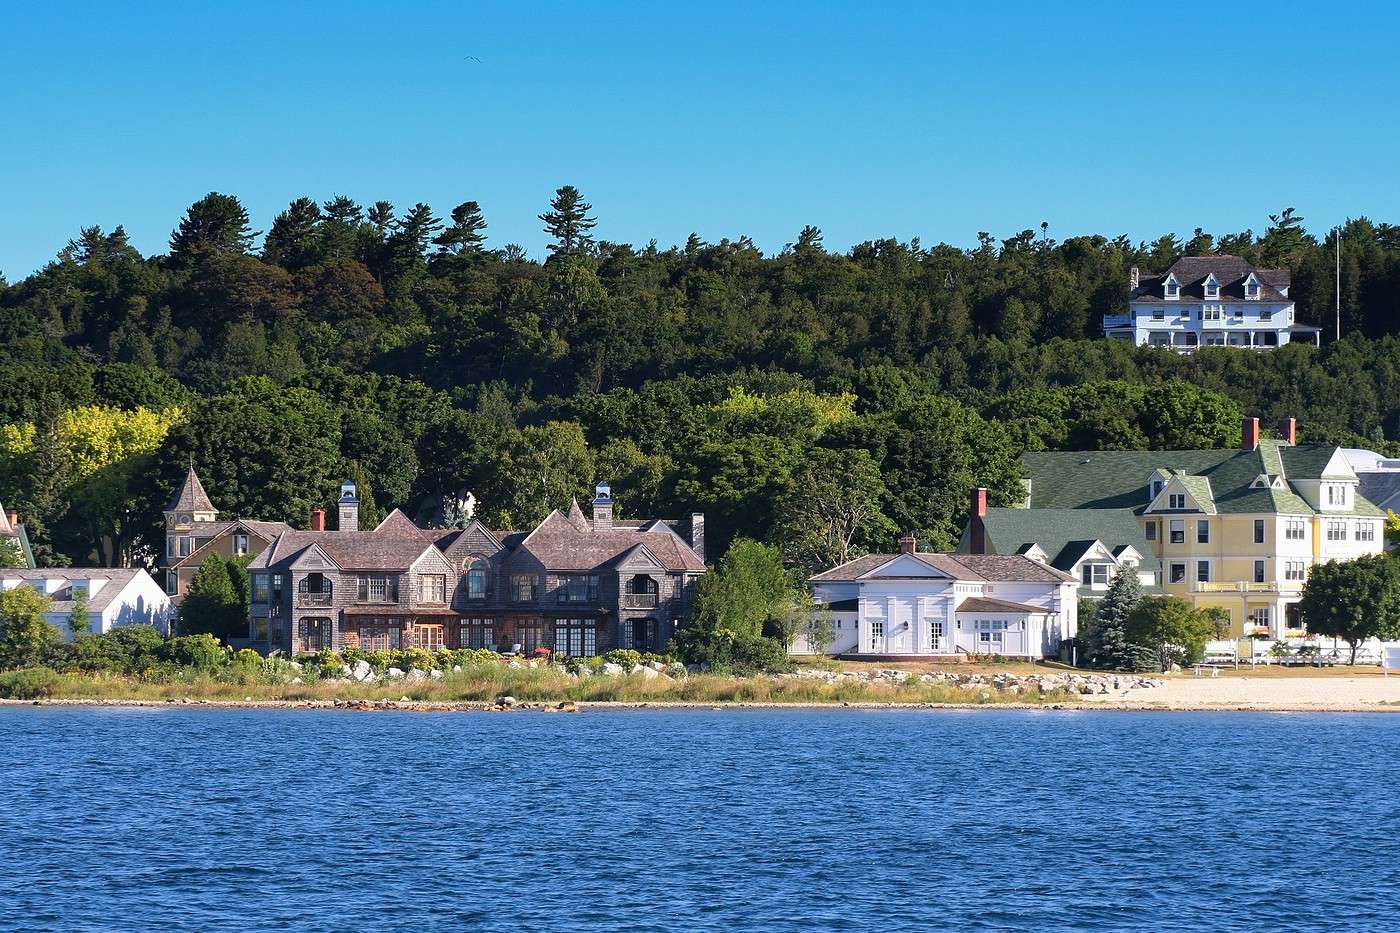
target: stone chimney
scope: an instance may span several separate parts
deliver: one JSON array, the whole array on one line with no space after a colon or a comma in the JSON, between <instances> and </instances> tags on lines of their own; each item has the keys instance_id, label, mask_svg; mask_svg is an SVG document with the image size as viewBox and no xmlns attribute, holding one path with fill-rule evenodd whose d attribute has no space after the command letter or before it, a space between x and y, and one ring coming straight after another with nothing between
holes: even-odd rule
<instances>
[{"instance_id":1,"label":"stone chimney","mask_svg":"<svg viewBox=\"0 0 1400 933\"><path fill-rule=\"evenodd\" d=\"M986 541L985 518L987 514L987 488L977 487L971 491L971 504L969 524L969 553L976 554L986 554Z\"/></svg>"},{"instance_id":2,"label":"stone chimney","mask_svg":"<svg viewBox=\"0 0 1400 933\"><path fill-rule=\"evenodd\" d=\"M347 481L342 483L340 497L338 501L338 531L358 531L358 517L359 501L355 484Z\"/></svg>"},{"instance_id":3,"label":"stone chimney","mask_svg":"<svg viewBox=\"0 0 1400 933\"><path fill-rule=\"evenodd\" d=\"M312 510L310 518L310 530L317 532L323 532L326 530L325 525L326 514L325 510L320 508Z\"/></svg>"},{"instance_id":4,"label":"stone chimney","mask_svg":"<svg viewBox=\"0 0 1400 933\"><path fill-rule=\"evenodd\" d=\"M604 482L596 484L595 491L595 498L593 502L593 526L595 531L606 531L611 529L613 520L613 500L611 496L609 483Z\"/></svg>"},{"instance_id":5,"label":"stone chimney","mask_svg":"<svg viewBox=\"0 0 1400 933\"><path fill-rule=\"evenodd\" d=\"M690 520L690 530L689 539L692 550L704 561L705 557L705 518L702 512L691 513Z\"/></svg>"},{"instance_id":6,"label":"stone chimney","mask_svg":"<svg viewBox=\"0 0 1400 933\"><path fill-rule=\"evenodd\" d=\"M917 552L917 540L913 533L907 533L899 539L900 552L906 554L912 554Z\"/></svg>"},{"instance_id":7,"label":"stone chimney","mask_svg":"<svg viewBox=\"0 0 1400 933\"><path fill-rule=\"evenodd\" d=\"M1278 430L1280 439L1289 445L1296 446L1296 431L1297 423L1295 418L1291 417L1280 419Z\"/></svg>"},{"instance_id":8,"label":"stone chimney","mask_svg":"<svg viewBox=\"0 0 1400 933\"><path fill-rule=\"evenodd\" d=\"M1135 265L1130 268L1129 276L1130 290L1135 290L1139 287L1140 277L1139 268Z\"/></svg>"},{"instance_id":9,"label":"stone chimney","mask_svg":"<svg viewBox=\"0 0 1400 933\"><path fill-rule=\"evenodd\" d=\"M1259 421L1258 417L1244 417L1242 426L1241 451L1252 451L1258 449L1260 432Z\"/></svg>"}]
</instances>

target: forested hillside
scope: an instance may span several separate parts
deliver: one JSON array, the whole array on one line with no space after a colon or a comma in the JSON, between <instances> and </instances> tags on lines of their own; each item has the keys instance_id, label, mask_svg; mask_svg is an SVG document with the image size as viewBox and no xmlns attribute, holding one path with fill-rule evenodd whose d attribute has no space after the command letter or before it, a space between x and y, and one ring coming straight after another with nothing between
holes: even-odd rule
<instances>
[{"instance_id":1,"label":"forested hillside","mask_svg":"<svg viewBox=\"0 0 1400 933\"><path fill-rule=\"evenodd\" d=\"M359 481L371 518L397 505L426 523L456 518L442 503L472 491L493 526L523 528L601 479L611 480L623 516L707 512L712 543L743 535L782 544L794 560L817 565L857 548L889 547L899 531L913 530L931 546L950 546L965 519L968 486L988 485L995 505L1012 501L1019 487L1016 459L1023 449L1233 445L1242 413L1299 417L1303 437L1388 447L1400 429L1400 228L1356 219L1341 230L1343 341L1332 342L1333 240L1312 237L1292 210L1274 217L1264 231L1133 244L1123 237L1050 238L1045 227L1001 239L982 233L974 250L872 239L841 255L824 249L820 230L806 226L785 251L765 256L746 238L665 248L598 241L592 207L566 186L540 218L555 243L543 262L515 247L487 248L488 218L470 201L439 217L431 207L296 199L259 234L236 197L210 193L178 220L166 255L141 256L121 230L84 229L40 272L0 287L0 502L23 513L41 561L150 561L165 499L191 459L225 514L306 523L310 508L331 502L343 477ZM1099 339L1100 315L1125 309L1129 266L1161 272L1179 255L1215 252L1291 268L1300 321L1324 325L1324 345L1259 352L1206 348L1189 357Z\"/></svg>"}]
</instances>

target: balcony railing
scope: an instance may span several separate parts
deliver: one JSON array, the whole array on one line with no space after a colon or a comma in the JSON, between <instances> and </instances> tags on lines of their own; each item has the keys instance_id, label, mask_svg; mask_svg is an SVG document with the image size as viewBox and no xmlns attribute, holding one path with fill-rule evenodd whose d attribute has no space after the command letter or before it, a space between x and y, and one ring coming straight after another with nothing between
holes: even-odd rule
<instances>
[{"instance_id":1,"label":"balcony railing","mask_svg":"<svg viewBox=\"0 0 1400 933\"><path fill-rule=\"evenodd\" d=\"M297 594L296 603L298 607L328 607L332 605L333 597L332 593L314 593L305 592Z\"/></svg>"},{"instance_id":2,"label":"balcony railing","mask_svg":"<svg viewBox=\"0 0 1400 933\"><path fill-rule=\"evenodd\" d=\"M658 604L658 593L639 593L637 594L623 594L620 599L620 606L624 609L655 609Z\"/></svg>"},{"instance_id":3,"label":"balcony railing","mask_svg":"<svg viewBox=\"0 0 1400 933\"><path fill-rule=\"evenodd\" d=\"M1195 582L1194 591L1200 593L1289 593L1301 590L1303 583L1295 581L1274 581L1258 582L1236 581L1227 581L1223 582Z\"/></svg>"}]
</instances>

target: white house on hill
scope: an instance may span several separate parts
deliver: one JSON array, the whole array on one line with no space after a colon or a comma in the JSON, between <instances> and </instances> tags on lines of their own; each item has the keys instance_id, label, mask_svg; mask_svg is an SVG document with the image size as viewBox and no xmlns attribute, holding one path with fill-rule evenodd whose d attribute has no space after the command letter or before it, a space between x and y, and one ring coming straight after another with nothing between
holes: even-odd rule
<instances>
[{"instance_id":1,"label":"white house on hill","mask_svg":"<svg viewBox=\"0 0 1400 933\"><path fill-rule=\"evenodd\" d=\"M981 654L1028 658L1058 657L1062 641L1074 637L1077 627L1077 578L1022 555L918 553L914 538L904 537L898 554L870 554L809 578L815 599L826 607L835 628L831 645L811 646L800 641L793 653L823 653L855 658L954 657Z\"/></svg>"},{"instance_id":2,"label":"white house on hill","mask_svg":"<svg viewBox=\"0 0 1400 933\"><path fill-rule=\"evenodd\" d=\"M52 604L45 614L46 621L60 631L66 640L71 640L72 633L69 621L73 612L75 591L84 590L87 594L88 633L103 634L121 625L152 624L163 634L168 634L173 606L165 591L143 569L75 568L47 568L43 569L0 569L0 590L6 591L27 585L49 598Z\"/></svg>"}]
</instances>

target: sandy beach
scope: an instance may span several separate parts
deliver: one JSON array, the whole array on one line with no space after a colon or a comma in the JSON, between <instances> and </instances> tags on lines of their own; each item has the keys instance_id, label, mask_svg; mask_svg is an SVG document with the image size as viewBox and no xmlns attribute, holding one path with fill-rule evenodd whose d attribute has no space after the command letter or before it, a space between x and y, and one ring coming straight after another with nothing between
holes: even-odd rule
<instances>
[{"instance_id":1,"label":"sandy beach","mask_svg":"<svg viewBox=\"0 0 1400 933\"><path fill-rule=\"evenodd\" d=\"M1295 672L1287 676L1236 674L1213 677L1180 676L1165 678L1159 687L1084 698L1081 706L1126 709L1300 711L1400 711L1400 675L1385 677L1374 675L1347 676L1332 674L1312 676Z\"/></svg>"}]
</instances>

